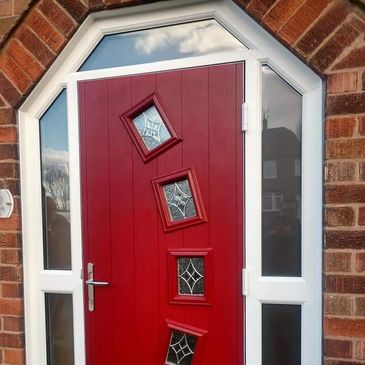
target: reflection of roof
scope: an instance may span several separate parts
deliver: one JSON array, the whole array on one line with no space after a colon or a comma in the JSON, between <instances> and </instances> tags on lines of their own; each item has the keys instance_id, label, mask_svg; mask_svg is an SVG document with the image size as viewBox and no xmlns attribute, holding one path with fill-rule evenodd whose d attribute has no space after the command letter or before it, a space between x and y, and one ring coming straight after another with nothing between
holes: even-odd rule
<instances>
[{"instance_id":1,"label":"reflection of roof","mask_svg":"<svg viewBox=\"0 0 365 365\"><path fill-rule=\"evenodd\" d=\"M287 128L283 127L273 128L263 129L262 137L262 141L263 147L262 146L264 160L273 160L277 157L282 157L286 156L294 158L300 158L301 152L301 144L298 138L294 132Z\"/></svg>"}]
</instances>

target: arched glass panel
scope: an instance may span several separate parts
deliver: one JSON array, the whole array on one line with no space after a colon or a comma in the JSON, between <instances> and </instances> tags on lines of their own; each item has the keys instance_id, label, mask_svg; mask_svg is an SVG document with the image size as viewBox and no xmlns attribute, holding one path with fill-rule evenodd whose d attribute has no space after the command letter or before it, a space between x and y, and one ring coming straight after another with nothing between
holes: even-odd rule
<instances>
[{"instance_id":1,"label":"arched glass panel","mask_svg":"<svg viewBox=\"0 0 365 365\"><path fill-rule=\"evenodd\" d=\"M105 35L80 68L79 71L84 71L131 65L183 58L227 51L236 51L248 49L215 20L206 20L197 22L176 25L144 30L133 32Z\"/></svg>"}]
</instances>

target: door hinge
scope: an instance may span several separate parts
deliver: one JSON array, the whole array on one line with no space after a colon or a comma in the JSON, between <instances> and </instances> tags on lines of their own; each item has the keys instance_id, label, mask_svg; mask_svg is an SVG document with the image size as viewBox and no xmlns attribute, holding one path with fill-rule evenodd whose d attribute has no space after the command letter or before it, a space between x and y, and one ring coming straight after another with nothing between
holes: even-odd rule
<instances>
[{"instance_id":1,"label":"door hinge","mask_svg":"<svg viewBox=\"0 0 365 365\"><path fill-rule=\"evenodd\" d=\"M242 106L242 113L241 117L242 119L242 123L241 128L242 126L242 131L245 132L247 131L248 123L247 124L248 108L247 103L243 103Z\"/></svg>"},{"instance_id":2,"label":"door hinge","mask_svg":"<svg viewBox=\"0 0 365 365\"><path fill-rule=\"evenodd\" d=\"M248 294L248 273L247 269L242 269L242 295L247 296Z\"/></svg>"}]
</instances>

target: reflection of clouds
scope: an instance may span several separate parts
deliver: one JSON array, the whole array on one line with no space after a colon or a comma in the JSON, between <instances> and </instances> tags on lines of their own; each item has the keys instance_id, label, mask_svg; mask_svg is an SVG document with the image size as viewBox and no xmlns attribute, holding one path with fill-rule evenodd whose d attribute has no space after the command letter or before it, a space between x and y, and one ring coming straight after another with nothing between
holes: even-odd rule
<instances>
[{"instance_id":1,"label":"reflection of clouds","mask_svg":"<svg viewBox=\"0 0 365 365\"><path fill-rule=\"evenodd\" d=\"M173 47L183 54L191 53L192 54L200 54L208 52L214 52L226 50L241 50L245 47L227 31L213 20L154 29L142 32L138 36L135 42L135 49L140 53L149 55L154 52L166 50L169 47Z\"/></svg>"},{"instance_id":2,"label":"reflection of clouds","mask_svg":"<svg viewBox=\"0 0 365 365\"><path fill-rule=\"evenodd\" d=\"M300 132L300 128L302 112L302 96L292 87L268 67L264 65L262 69L263 73L262 107L262 109L265 114L268 121L268 128L273 128L284 127L289 129L298 135Z\"/></svg>"},{"instance_id":3,"label":"reflection of clouds","mask_svg":"<svg viewBox=\"0 0 365 365\"><path fill-rule=\"evenodd\" d=\"M68 153L69 152L65 151L56 150L49 148L42 150L42 164L44 169L46 169L53 166L57 166L61 171L63 169L68 170Z\"/></svg>"}]
</instances>

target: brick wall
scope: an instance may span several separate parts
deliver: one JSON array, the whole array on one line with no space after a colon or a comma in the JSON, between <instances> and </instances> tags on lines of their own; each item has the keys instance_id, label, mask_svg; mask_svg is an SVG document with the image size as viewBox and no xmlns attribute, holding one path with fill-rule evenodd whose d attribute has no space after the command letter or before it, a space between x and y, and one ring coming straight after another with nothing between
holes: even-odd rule
<instances>
[{"instance_id":1,"label":"brick wall","mask_svg":"<svg viewBox=\"0 0 365 365\"><path fill-rule=\"evenodd\" d=\"M365 38L365 14L363 0L235 0L240 6L303 60L327 80L325 135L325 190L324 290L324 349L325 365L365 364ZM0 364L24 364L24 354L21 252L17 131L15 109L31 90L57 56L89 12L111 7L131 5L144 1L118 0L43 0L30 2L30 7L16 23L22 8L26 9L29 1L0 0L0 107L0 175L5 185L15 194L16 206L13 216L7 220L0 220Z\"/></svg>"},{"instance_id":2,"label":"brick wall","mask_svg":"<svg viewBox=\"0 0 365 365\"><path fill-rule=\"evenodd\" d=\"M0 0L0 42L9 32L14 26L19 19L22 14L28 7L31 0Z\"/></svg>"}]
</instances>

